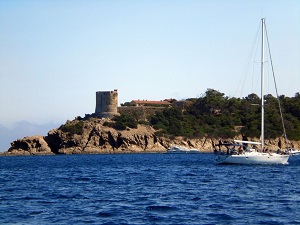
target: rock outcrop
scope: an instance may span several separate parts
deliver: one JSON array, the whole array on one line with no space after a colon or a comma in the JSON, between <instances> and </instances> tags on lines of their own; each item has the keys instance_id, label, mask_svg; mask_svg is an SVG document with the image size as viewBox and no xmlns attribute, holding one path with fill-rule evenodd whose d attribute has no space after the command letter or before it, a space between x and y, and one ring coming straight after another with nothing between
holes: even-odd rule
<instances>
[{"instance_id":1,"label":"rock outcrop","mask_svg":"<svg viewBox=\"0 0 300 225\"><path fill-rule=\"evenodd\" d=\"M8 151L3 154L8 155L49 155L54 154L45 139L45 137L38 135L35 136L25 137L23 139L19 139L11 143L11 147Z\"/></svg>"},{"instance_id":2,"label":"rock outcrop","mask_svg":"<svg viewBox=\"0 0 300 225\"><path fill-rule=\"evenodd\" d=\"M76 119L72 121L68 121L64 126L68 126L68 129L62 129L62 127L49 131L47 136L38 136L24 137L23 139L19 139L11 143L11 147L2 155L38 155L61 154L99 154L122 153L140 153L165 152L171 145L179 145L191 148L197 148L204 152L213 152L213 146L218 143L218 140L205 137L198 139L188 139L181 137L176 137L173 139L155 136L155 131L152 127L145 125L138 125L137 129L130 128L120 131L104 125L105 122L111 122L109 119L89 118L82 120ZM280 141L282 143L284 142L278 138L273 140L265 140L270 148L271 149L277 149ZM299 149L300 143L298 142L291 143L292 147ZM236 138L241 140L241 136ZM79 130L77 125L80 125ZM259 140L251 140L255 141Z\"/></svg>"},{"instance_id":3,"label":"rock outcrop","mask_svg":"<svg viewBox=\"0 0 300 225\"><path fill-rule=\"evenodd\" d=\"M128 129L121 131L119 131L107 126L102 125L105 122L112 122L107 119L90 118L86 120L80 120L76 119L72 121L67 121L66 125L70 127L74 126L79 122L83 123L82 132L78 133L70 131L63 131L63 129L59 128L49 131L47 136L38 136L24 137L23 139L19 139L11 143L11 147L2 155L23 155L72 154L110 153L151 152L165 152L168 147L168 142L163 138L159 138L154 134L155 130L149 126L139 124L137 129Z\"/></svg>"}]
</instances>

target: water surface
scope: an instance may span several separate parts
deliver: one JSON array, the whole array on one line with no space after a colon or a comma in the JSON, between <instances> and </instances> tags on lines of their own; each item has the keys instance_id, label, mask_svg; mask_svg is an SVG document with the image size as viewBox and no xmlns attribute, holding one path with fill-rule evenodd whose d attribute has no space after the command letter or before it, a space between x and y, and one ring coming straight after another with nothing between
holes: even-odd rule
<instances>
[{"instance_id":1,"label":"water surface","mask_svg":"<svg viewBox=\"0 0 300 225\"><path fill-rule=\"evenodd\" d=\"M0 157L0 224L48 224L52 223L63 224L211 224L300 224L300 156L290 157L289 165L261 166L223 166L214 164L214 154L120 154L116 155L70 155L40 156Z\"/></svg>"}]
</instances>

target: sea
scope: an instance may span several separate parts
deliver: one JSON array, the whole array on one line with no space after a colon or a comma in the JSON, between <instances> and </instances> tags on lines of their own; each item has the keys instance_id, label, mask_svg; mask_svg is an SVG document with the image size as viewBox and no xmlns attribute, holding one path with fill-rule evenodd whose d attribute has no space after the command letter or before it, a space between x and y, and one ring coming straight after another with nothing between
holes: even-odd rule
<instances>
[{"instance_id":1,"label":"sea","mask_svg":"<svg viewBox=\"0 0 300 225\"><path fill-rule=\"evenodd\" d=\"M120 154L86 155L23 156L7 157L0 157L0 224L171 224L294 224L300 224L300 156L291 156L288 165L216 165L213 154L152 154Z\"/></svg>"}]
</instances>

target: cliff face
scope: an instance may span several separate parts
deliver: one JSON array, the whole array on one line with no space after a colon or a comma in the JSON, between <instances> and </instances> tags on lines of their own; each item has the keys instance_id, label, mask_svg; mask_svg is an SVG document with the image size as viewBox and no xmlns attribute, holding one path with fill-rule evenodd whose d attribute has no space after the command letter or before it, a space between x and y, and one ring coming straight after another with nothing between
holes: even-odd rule
<instances>
[{"instance_id":1,"label":"cliff face","mask_svg":"<svg viewBox=\"0 0 300 225\"><path fill-rule=\"evenodd\" d=\"M137 129L127 129L122 131L118 131L112 128L102 125L110 119L106 119L88 118L90 119L80 121L75 119L66 123L69 127L73 127L80 122L82 126L79 133L71 130L66 130L59 128L49 131L47 136L32 136L17 140L11 143L11 147L2 155L32 155L67 154L86 154L125 153L134 153L166 152L167 148L173 145L179 145L192 148L196 148L206 152L213 152L213 145L218 143L218 140L207 138L187 140L181 137L177 137L171 140L163 137L156 137L154 128L144 125L138 125ZM278 149L279 138L274 140L267 140L266 143L271 149ZM299 143L293 142L292 146L299 149ZM241 137L237 137L239 140Z\"/></svg>"},{"instance_id":2,"label":"cliff face","mask_svg":"<svg viewBox=\"0 0 300 225\"><path fill-rule=\"evenodd\" d=\"M54 153L59 154L74 154L97 153L117 153L162 151L165 149L164 144L164 140L157 138L154 134L154 130L146 126L139 125L138 129L129 129L122 131L118 131L112 128L103 125L104 122L110 119L101 119L91 118L84 122L82 134L70 134L70 132L64 132L58 128L50 131L45 139ZM79 122L77 120L70 122L70 124Z\"/></svg>"}]
</instances>

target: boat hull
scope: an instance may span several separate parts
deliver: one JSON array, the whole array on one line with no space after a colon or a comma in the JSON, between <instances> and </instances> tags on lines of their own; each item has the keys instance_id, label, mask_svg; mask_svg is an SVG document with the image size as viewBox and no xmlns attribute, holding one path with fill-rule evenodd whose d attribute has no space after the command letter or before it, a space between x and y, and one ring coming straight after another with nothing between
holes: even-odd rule
<instances>
[{"instance_id":1,"label":"boat hull","mask_svg":"<svg viewBox=\"0 0 300 225\"><path fill-rule=\"evenodd\" d=\"M202 153L198 150L184 150L170 151L170 150L166 152L169 154L195 154Z\"/></svg>"},{"instance_id":2,"label":"boat hull","mask_svg":"<svg viewBox=\"0 0 300 225\"><path fill-rule=\"evenodd\" d=\"M300 155L300 150L292 150L294 149L290 150L290 154L294 156L296 155Z\"/></svg>"},{"instance_id":3,"label":"boat hull","mask_svg":"<svg viewBox=\"0 0 300 225\"><path fill-rule=\"evenodd\" d=\"M183 151L176 151L178 152L173 151L169 151L166 153L171 154L196 154L201 152L197 152Z\"/></svg>"},{"instance_id":4,"label":"boat hull","mask_svg":"<svg viewBox=\"0 0 300 225\"><path fill-rule=\"evenodd\" d=\"M200 150L196 149L189 149L184 147L178 146L172 146L171 148L167 150L167 153L172 154L195 154L200 153Z\"/></svg>"},{"instance_id":5,"label":"boat hull","mask_svg":"<svg viewBox=\"0 0 300 225\"><path fill-rule=\"evenodd\" d=\"M250 154L230 155L224 155L218 154L216 157L216 162L219 164L250 164L248 165L257 164L262 164L260 165L269 164L267 165L274 164L288 164L289 155L283 155L272 153L255 153L257 154L250 153Z\"/></svg>"}]
</instances>

